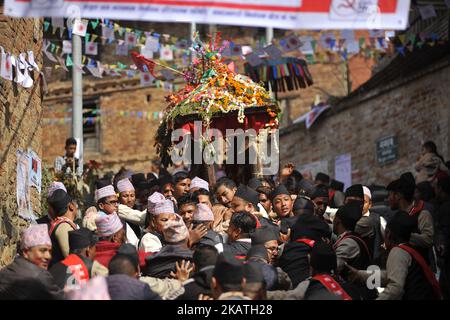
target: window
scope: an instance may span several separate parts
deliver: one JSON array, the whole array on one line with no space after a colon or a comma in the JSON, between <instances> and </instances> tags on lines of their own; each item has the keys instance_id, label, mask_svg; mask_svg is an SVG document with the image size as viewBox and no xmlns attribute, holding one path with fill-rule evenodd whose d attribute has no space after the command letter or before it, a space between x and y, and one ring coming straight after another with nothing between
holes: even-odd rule
<instances>
[{"instance_id":1,"label":"window","mask_svg":"<svg viewBox=\"0 0 450 320\"><path fill-rule=\"evenodd\" d=\"M83 100L83 143L85 152L100 152L100 117L98 105L98 99L92 99L88 100Z\"/></svg>"}]
</instances>

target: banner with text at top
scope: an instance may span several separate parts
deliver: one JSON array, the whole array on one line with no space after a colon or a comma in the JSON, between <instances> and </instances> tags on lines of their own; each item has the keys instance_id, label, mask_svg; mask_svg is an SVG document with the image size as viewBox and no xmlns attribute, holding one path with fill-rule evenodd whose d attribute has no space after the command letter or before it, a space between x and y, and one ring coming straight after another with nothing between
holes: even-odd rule
<instances>
[{"instance_id":1,"label":"banner with text at top","mask_svg":"<svg viewBox=\"0 0 450 320\"><path fill-rule=\"evenodd\" d=\"M4 14L9 16L22 17L72 17L154 21L155 22L190 22L247 26L270 27L285 29L390 29L399 30L407 28L410 0L261 0L133 0L129 1L113 0L6 0Z\"/></svg>"}]
</instances>

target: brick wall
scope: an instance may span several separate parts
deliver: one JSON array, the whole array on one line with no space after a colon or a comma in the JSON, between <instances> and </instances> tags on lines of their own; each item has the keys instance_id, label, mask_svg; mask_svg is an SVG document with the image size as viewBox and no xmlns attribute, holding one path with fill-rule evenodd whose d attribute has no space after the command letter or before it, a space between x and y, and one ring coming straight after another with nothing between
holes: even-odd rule
<instances>
[{"instance_id":1,"label":"brick wall","mask_svg":"<svg viewBox=\"0 0 450 320\"><path fill-rule=\"evenodd\" d=\"M30 147L42 157L42 147L41 143L42 131L40 123L42 114L41 93L39 84L35 84L32 88L26 89L0 77L0 267L10 263L14 256L21 229L26 226L26 222L18 217L17 213L16 192L16 151L20 148L25 150ZM40 47L42 40L42 21L38 19L12 19L0 15L0 45L4 47L5 51L16 55L29 50L33 50L37 64L42 67L42 59L40 51ZM40 213L40 198L36 190L32 187L32 204L35 212ZM0 3L0 12L4 11ZM35 80L38 78L35 72Z\"/></svg>"},{"instance_id":2,"label":"brick wall","mask_svg":"<svg viewBox=\"0 0 450 320\"><path fill-rule=\"evenodd\" d=\"M112 170L116 172L123 166L138 171L148 171L149 161L155 155L154 138L160 120L153 117L153 113L165 109L165 101L164 96L169 93L163 90L151 87L141 88L139 79L117 79L111 78L98 81L86 81L83 90L85 99L99 98L99 107L101 111L100 134L100 147L98 152L85 152L85 160L95 160L101 162L104 166L106 171ZM71 83L57 83L50 85L49 92L44 101L45 113L44 117L48 119L54 117L58 118L71 117L71 112L66 110L71 108ZM50 164L54 163L55 157L64 153L64 143L66 138L71 135L71 123L65 124L44 124L44 161ZM151 113L151 119L138 118L135 114L139 111ZM123 116L119 112L135 112L134 116Z\"/></svg>"},{"instance_id":3,"label":"brick wall","mask_svg":"<svg viewBox=\"0 0 450 320\"><path fill-rule=\"evenodd\" d=\"M448 57L422 72L420 76L415 75L415 79L398 79L396 83L389 83L390 88L398 86L390 91L387 87L379 87L354 98L348 99L337 105L335 110L325 114L307 131L303 122L283 130L280 136L280 157L281 163L292 162L298 166L321 160L328 160L329 175L334 176L334 162L336 156L347 153L351 153L353 183L374 183L385 184L405 171L414 170L413 165L420 153L421 144L427 140L432 140L437 144L439 152L448 160L450 156L450 100L447 89L450 78L450 69ZM382 167L378 165L376 157L376 141L390 135L397 135L399 146L399 159L395 162Z\"/></svg>"}]
</instances>

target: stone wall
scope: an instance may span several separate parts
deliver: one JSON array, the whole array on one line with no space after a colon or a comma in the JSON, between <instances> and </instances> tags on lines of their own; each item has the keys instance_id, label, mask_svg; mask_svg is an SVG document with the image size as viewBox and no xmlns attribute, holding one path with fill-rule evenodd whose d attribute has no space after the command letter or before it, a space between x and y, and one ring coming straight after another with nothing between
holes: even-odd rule
<instances>
[{"instance_id":1,"label":"stone wall","mask_svg":"<svg viewBox=\"0 0 450 320\"><path fill-rule=\"evenodd\" d=\"M450 160L450 98L447 91L450 78L450 61L448 56L407 79L401 77L392 83L382 85L358 96L344 100L317 120L308 131L303 123L295 124L281 131L280 138L280 163L292 162L298 166L321 160L327 160L330 175L334 176L335 156L351 153L353 183L375 183L384 185L405 171L414 171L413 165L420 153L421 143L431 139L437 144L438 150L446 160ZM376 141L391 135L397 135L399 147L399 156L397 161L381 166L377 163L376 150Z\"/></svg>"},{"instance_id":2,"label":"stone wall","mask_svg":"<svg viewBox=\"0 0 450 320\"><path fill-rule=\"evenodd\" d=\"M24 151L31 147L41 158L43 149L41 144L42 134L41 121L42 113L41 88L37 81L31 89L26 89L10 81L0 78L0 267L11 262L16 252L16 245L19 239L21 229L26 226L26 222L18 217L16 197L16 151L21 147ZM42 56L40 51L42 40L42 21L38 19L11 19L0 14L0 45L4 47L5 51L16 55L29 50L33 51L38 65L42 68ZM40 197L36 189L31 188L33 210L40 215ZM0 6L0 12L3 12L2 2ZM34 80L39 79L34 72Z\"/></svg>"}]
</instances>

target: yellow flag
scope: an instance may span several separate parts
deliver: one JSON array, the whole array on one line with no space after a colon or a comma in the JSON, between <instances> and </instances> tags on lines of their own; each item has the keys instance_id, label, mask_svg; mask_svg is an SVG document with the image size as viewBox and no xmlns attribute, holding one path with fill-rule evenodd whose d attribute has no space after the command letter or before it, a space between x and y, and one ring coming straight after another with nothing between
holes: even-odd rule
<instances>
[{"instance_id":1,"label":"yellow flag","mask_svg":"<svg viewBox=\"0 0 450 320\"><path fill-rule=\"evenodd\" d=\"M121 26L116 23L114 23L114 31L117 32L119 31L120 27Z\"/></svg>"},{"instance_id":2,"label":"yellow flag","mask_svg":"<svg viewBox=\"0 0 450 320\"><path fill-rule=\"evenodd\" d=\"M130 28L126 28L127 33L128 32L131 32L133 30Z\"/></svg>"},{"instance_id":3,"label":"yellow flag","mask_svg":"<svg viewBox=\"0 0 450 320\"><path fill-rule=\"evenodd\" d=\"M402 45L405 43L406 35L399 35L398 37Z\"/></svg>"},{"instance_id":4,"label":"yellow flag","mask_svg":"<svg viewBox=\"0 0 450 320\"><path fill-rule=\"evenodd\" d=\"M97 38L98 36L94 34L92 34L91 37L91 41L94 42Z\"/></svg>"}]
</instances>

